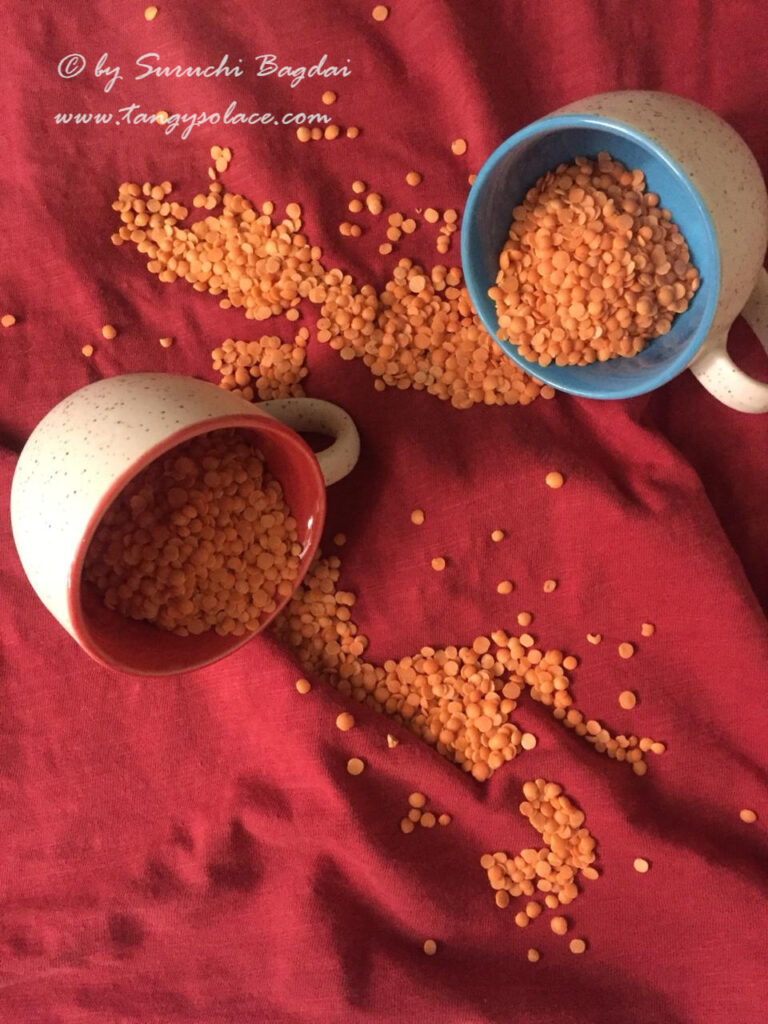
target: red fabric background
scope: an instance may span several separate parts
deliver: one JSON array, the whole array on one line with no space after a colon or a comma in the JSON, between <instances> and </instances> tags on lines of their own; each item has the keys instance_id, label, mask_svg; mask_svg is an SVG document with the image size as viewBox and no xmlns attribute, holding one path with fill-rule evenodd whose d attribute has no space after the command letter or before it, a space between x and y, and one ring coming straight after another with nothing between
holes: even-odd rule
<instances>
[{"instance_id":1,"label":"red fabric background","mask_svg":"<svg viewBox=\"0 0 768 1024\"><path fill-rule=\"evenodd\" d=\"M377 660L413 652L423 644L462 643L531 609L536 637L582 656L573 687L578 706L620 730L651 734L670 746L642 778L598 755L528 701L515 719L539 736L539 746L480 785L383 717L359 708L355 730L341 735L333 723L345 700L319 679L307 698L296 694L297 663L270 638L259 638L217 667L168 680L139 680L105 672L86 658L43 608L20 571L5 512L0 519L0 1019L11 1022L134 1021L344 1024L357 1021L702 1024L763 1022L767 1012L765 885L768 879L766 715L768 567L767 419L728 411L686 374L652 396L607 405L561 397L529 407L458 412L422 393L373 390L368 370L312 343L308 392L343 403L359 423L365 451L358 469L330 492L327 537L344 530L342 585L360 595L354 614ZM563 103L602 90L641 87L673 90L710 106L738 128L768 172L764 80L767 13L756 2L453 2L396 0L384 26L370 20L371 1L195 4L163 0L155 23L143 21L143 2L74 1L20 7L4 41L2 306L21 322L0 335L3 364L0 478L5 509L17 453L37 420L65 395L100 375L159 369L212 378L208 352L224 338L269 333L184 285L161 286L131 246L113 248L111 202L121 179L171 179L187 199L204 186L210 144L230 145L236 154L225 184L257 200L302 201L311 237L360 280L384 281L391 262L377 255L381 225L359 241L339 237L352 178L362 177L399 208L462 205L467 176L506 135ZM77 50L93 65L103 51L126 70L140 53L157 50L165 63L196 64L272 52L291 65L351 59L353 75L338 83L337 118L364 128L359 140L299 146L291 128L198 129L185 141L150 128L54 126L55 111L113 110L131 101L162 109L317 110L323 84L257 79L120 83L110 95L89 74L64 82L55 71L61 57ZM516 809L522 780L540 775L559 781L582 807L598 841L602 876L568 909L590 951L576 959L542 918L523 933L496 907L477 858L488 849L518 850L535 839ZM451 827L402 836L397 826L408 793L418 786L455 818ZM766 360L744 323L732 330L732 350L745 368L767 380ZM659 626L631 663L618 661L616 643L637 636L645 618ZM435 245L422 230L404 251L432 263ZM556 466L570 478L561 493L543 488L543 475ZM619 711L616 694L629 686L642 696L634 713ZM343 764L354 753L369 763L364 776L349 778ZM446 145L459 134L470 140L467 159L452 158ZM448 553L454 565L440 576L427 567L433 553ZM508 575L518 583L512 598L497 597L494 583ZM427 509L427 524L417 531L407 517L415 505ZM402 181L409 168L425 173L417 195ZM107 321L120 327L118 340L102 343L98 328ZM543 596L540 582L551 574L562 581L556 594ZM512 540L492 546L487 534L501 525ZM638 854L653 861L647 877L631 869ZM737 818L745 805L761 815L752 827ZM433 959L420 952L430 935L441 947ZM383 743L388 729L403 738L395 752ZM532 944L544 953L537 966L525 961ZM598 648L583 639L590 629L606 637ZM98 349L89 363L79 353L86 340ZM166 333L178 339L168 352L156 343Z\"/></svg>"}]
</instances>

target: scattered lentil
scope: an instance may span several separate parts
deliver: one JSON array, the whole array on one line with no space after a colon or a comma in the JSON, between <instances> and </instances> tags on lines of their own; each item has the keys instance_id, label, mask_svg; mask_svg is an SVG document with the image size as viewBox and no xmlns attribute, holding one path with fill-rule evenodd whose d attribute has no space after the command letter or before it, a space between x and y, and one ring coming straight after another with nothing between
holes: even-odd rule
<instances>
[{"instance_id":1,"label":"scattered lentil","mask_svg":"<svg viewBox=\"0 0 768 1024\"><path fill-rule=\"evenodd\" d=\"M81 347L81 352L86 358L90 358L94 352L94 346L90 344L86 344Z\"/></svg>"},{"instance_id":2,"label":"scattered lentil","mask_svg":"<svg viewBox=\"0 0 768 1024\"><path fill-rule=\"evenodd\" d=\"M529 948L527 952L527 958L529 962L534 963L538 962L540 959L540 955L539 951L534 948Z\"/></svg>"},{"instance_id":3,"label":"scattered lentil","mask_svg":"<svg viewBox=\"0 0 768 1024\"><path fill-rule=\"evenodd\" d=\"M440 826L446 826L450 824L452 820L451 815L446 813L441 813L438 817L437 821Z\"/></svg>"},{"instance_id":4,"label":"scattered lentil","mask_svg":"<svg viewBox=\"0 0 768 1024\"><path fill-rule=\"evenodd\" d=\"M742 822L747 823L754 823L757 819L757 815L755 811L750 809L743 809L739 812L739 816Z\"/></svg>"},{"instance_id":5,"label":"scattered lentil","mask_svg":"<svg viewBox=\"0 0 768 1024\"><path fill-rule=\"evenodd\" d=\"M161 337L159 340L159 344L164 348L168 348L172 347L173 343L173 337Z\"/></svg>"},{"instance_id":6,"label":"scattered lentil","mask_svg":"<svg viewBox=\"0 0 768 1024\"><path fill-rule=\"evenodd\" d=\"M652 623L648 622L644 622L641 626L641 635L647 638L653 636L655 632L655 627Z\"/></svg>"},{"instance_id":7,"label":"scattered lentil","mask_svg":"<svg viewBox=\"0 0 768 1024\"><path fill-rule=\"evenodd\" d=\"M425 514L423 510L419 509L414 509L410 515L410 519L413 524L418 525L422 525L425 520Z\"/></svg>"},{"instance_id":8,"label":"scattered lentil","mask_svg":"<svg viewBox=\"0 0 768 1024\"><path fill-rule=\"evenodd\" d=\"M15 325L17 321L15 316L12 314L5 314L0 319L0 323L4 328L8 328Z\"/></svg>"},{"instance_id":9,"label":"scattered lentil","mask_svg":"<svg viewBox=\"0 0 768 1024\"><path fill-rule=\"evenodd\" d=\"M415 792L409 795L408 801L409 805L413 808L421 809L426 805L427 799L423 793Z\"/></svg>"},{"instance_id":10,"label":"scattered lentil","mask_svg":"<svg viewBox=\"0 0 768 1024\"><path fill-rule=\"evenodd\" d=\"M338 729L345 732L354 727L355 723L354 717L351 713L343 712L336 717L336 725Z\"/></svg>"},{"instance_id":11,"label":"scattered lentil","mask_svg":"<svg viewBox=\"0 0 768 1024\"><path fill-rule=\"evenodd\" d=\"M620 693L618 700L619 705L626 710L631 710L636 706L637 700L635 693L627 690Z\"/></svg>"},{"instance_id":12,"label":"scattered lentil","mask_svg":"<svg viewBox=\"0 0 768 1024\"><path fill-rule=\"evenodd\" d=\"M395 749L399 744L399 740L392 734L387 734L386 741L387 739L387 745L389 749Z\"/></svg>"},{"instance_id":13,"label":"scattered lentil","mask_svg":"<svg viewBox=\"0 0 768 1024\"><path fill-rule=\"evenodd\" d=\"M296 681L295 685L296 689L299 693L303 695L309 693L312 687L309 681L305 678L301 678Z\"/></svg>"},{"instance_id":14,"label":"scattered lentil","mask_svg":"<svg viewBox=\"0 0 768 1024\"><path fill-rule=\"evenodd\" d=\"M633 864L635 871L642 874L647 873L650 867L648 860L639 857L634 859Z\"/></svg>"},{"instance_id":15,"label":"scattered lentil","mask_svg":"<svg viewBox=\"0 0 768 1024\"><path fill-rule=\"evenodd\" d=\"M618 650L619 656L623 659L630 659L634 655L635 651L634 647L631 643L625 642L619 643Z\"/></svg>"},{"instance_id":16,"label":"scattered lentil","mask_svg":"<svg viewBox=\"0 0 768 1024\"><path fill-rule=\"evenodd\" d=\"M569 946L570 951L574 954L581 954L585 952L586 948L586 941L580 938L575 938L570 941Z\"/></svg>"},{"instance_id":17,"label":"scattered lentil","mask_svg":"<svg viewBox=\"0 0 768 1024\"><path fill-rule=\"evenodd\" d=\"M537 744L536 736L528 732L522 734L521 743L522 748L527 751L535 748Z\"/></svg>"},{"instance_id":18,"label":"scattered lentil","mask_svg":"<svg viewBox=\"0 0 768 1024\"><path fill-rule=\"evenodd\" d=\"M462 138L456 138L451 144L451 149L454 155L462 155L466 153L467 149L467 142Z\"/></svg>"},{"instance_id":19,"label":"scattered lentil","mask_svg":"<svg viewBox=\"0 0 768 1024\"><path fill-rule=\"evenodd\" d=\"M593 645L598 645L602 639L602 635L598 633L589 633L585 636L588 642Z\"/></svg>"},{"instance_id":20,"label":"scattered lentil","mask_svg":"<svg viewBox=\"0 0 768 1024\"><path fill-rule=\"evenodd\" d=\"M514 588L514 584L509 580L505 580L498 583L496 589L499 594L503 595L507 595L513 592Z\"/></svg>"},{"instance_id":21,"label":"scattered lentil","mask_svg":"<svg viewBox=\"0 0 768 1024\"><path fill-rule=\"evenodd\" d=\"M144 17L146 21L150 22L154 20L158 14L158 10L157 6L147 6L144 11Z\"/></svg>"},{"instance_id":22,"label":"scattered lentil","mask_svg":"<svg viewBox=\"0 0 768 1024\"><path fill-rule=\"evenodd\" d=\"M335 102L337 98L337 94L330 90L323 92L321 98L322 102L326 105L331 105Z\"/></svg>"},{"instance_id":23,"label":"scattered lentil","mask_svg":"<svg viewBox=\"0 0 768 1024\"><path fill-rule=\"evenodd\" d=\"M430 956L434 955L437 950L437 945L434 939L426 939L423 945L423 949L426 954ZM383 20L382 18L377 20Z\"/></svg>"},{"instance_id":24,"label":"scattered lentil","mask_svg":"<svg viewBox=\"0 0 768 1024\"><path fill-rule=\"evenodd\" d=\"M554 933L561 936L566 934L568 927L567 919L561 916L557 916L552 918L550 923L551 929Z\"/></svg>"},{"instance_id":25,"label":"scattered lentil","mask_svg":"<svg viewBox=\"0 0 768 1024\"><path fill-rule=\"evenodd\" d=\"M430 564L433 569L438 572L442 572L446 567L446 562L445 558L439 556L432 559Z\"/></svg>"},{"instance_id":26,"label":"scattered lentil","mask_svg":"<svg viewBox=\"0 0 768 1024\"><path fill-rule=\"evenodd\" d=\"M415 827L414 823L407 817L403 817L400 822L400 828L403 833L408 834L413 832Z\"/></svg>"},{"instance_id":27,"label":"scattered lentil","mask_svg":"<svg viewBox=\"0 0 768 1024\"><path fill-rule=\"evenodd\" d=\"M355 776L359 775L364 771L365 765L363 761L360 758L354 757L348 760L346 766L348 774Z\"/></svg>"},{"instance_id":28,"label":"scattered lentil","mask_svg":"<svg viewBox=\"0 0 768 1024\"><path fill-rule=\"evenodd\" d=\"M101 329L103 337L108 340L113 340L116 336L117 332L114 326L109 324L105 324Z\"/></svg>"},{"instance_id":29,"label":"scattered lentil","mask_svg":"<svg viewBox=\"0 0 768 1024\"><path fill-rule=\"evenodd\" d=\"M504 539L505 535L503 530L496 529L492 531L490 536L492 541L499 542Z\"/></svg>"},{"instance_id":30,"label":"scattered lentil","mask_svg":"<svg viewBox=\"0 0 768 1024\"><path fill-rule=\"evenodd\" d=\"M372 191L366 196L365 203L369 213L375 216L379 216L383 211L383 201L381 195Z\"/></svg>"},{"instance_id":31,"label":"scattered lentil","mask_svg":"<svg viewBox=\"0 0 768 1024\"><path fill-rule=\"evenodd\" d=\"M431 828L435 826L437 820L435 816L432 812L427 811L422 814L420 820L420 825L424 827Z\"/></svg>"},{"instance_id":32,"label":"scattered lentil","mask_svg":"<svg viewBox=\"0 0 768 1024\"><path fill-rule=\"evenodd\" d=\"M333 541L336 546L343 546L346 542L346 535L342 533L338 533L334 536Z\"/></svg>"},{"instance_id":33,"label":"scattered lentil","mask_svg":"<svg viewBox=\"0 0 768 1024\"><path fill-rule=\"evenodd\" d=\"M418 172L414 171L409 171L406 175L405 179L407 184L413 187L417 186L421 183L422 179L422 175Z\"/></svg>"},{"instance_id":34,"label":"scattered lentil","mask_svg":"<svg viewBox=\"0 0 768 1024\"><path fill-rule=\"evenodd\" d=\"M548 486L553 489L558 489L562 487L564 482L564 476L559 472L554 471L547 474L545 481Z\"/></svg>"},{"instance_id":35,"label":"scattered lentil","mask_svg":"<svg viewBox=\"0 0 768 1024\"><path fill-rule=\"evenodd\" d=\"M557 581L553 579L548 579L544 581L543 588L544 593L552 593L557 587Z\"/></svg>"}]
</instances>

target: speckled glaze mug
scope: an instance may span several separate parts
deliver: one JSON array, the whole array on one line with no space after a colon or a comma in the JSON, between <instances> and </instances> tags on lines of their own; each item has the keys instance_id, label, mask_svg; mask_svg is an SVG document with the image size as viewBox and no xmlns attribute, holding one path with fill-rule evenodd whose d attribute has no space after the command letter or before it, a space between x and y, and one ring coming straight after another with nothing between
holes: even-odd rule
<instances>
[{"instance_id":1,"label":"speckled glaze mug","mask_svg":"<svg viewBox=\"0 0 768 1024\"><path fill-rule=\"evenodd\" d=\"M737 132L710 110L685 98L661 92L625 91L597 95L570 104L520 130L495 150L479 171L466 205L462 233L462 258L469 294L484 324L507 354L531 374L565 392L598 399L626 398L653 390L688 368L715 397L735 410L756 413L768 411L768 384L752 379L735 365L727 353L727 331L741 312L768 350L768 275L762 267L768 241L768 192L755 157ZM676 317L669 333L655 340L635 357L582 366L541 367L522 358L513 343L497 338L497 312L487 290L495 283L499 254L507 235L512 209L541 174L580 155L592 156L605 149L627 166L643 169L649 190L657 192L685 236L702 283L688 310Z\"/></svg>"},{"instance_id":2,"label":"speckled glaze mug","mask_svg":"<svg viewBox=\"0 0 768 1024\"><path fill-rule=\"evenodd\" d=\"M139 675L169 675L202 667L228 655L257 633L242 637L220 636L212 631L196 636L180 637L106 608L93 588L81 580L85 554L104 514L130 480L161 455L195 436L218 429L237 428L248 432L280 485L297 524L302 551L296 586L301 582L317 550L326 512L325 487L348 475L359 457L359 436L352 419L339 407L327 402L306 398L266 401L254 406L226 390L194 378L165 374L141 373L113 377L86 386L59 403L35 428L19 457L11 490L11 518L13 534L22 565L35 591L51 613L91 657L108 667ZM330 447L315 455L298 432L326 434L334 439ZM287 597L261 625L262 630L288 601Z\"/></svg>"}]
</instances>

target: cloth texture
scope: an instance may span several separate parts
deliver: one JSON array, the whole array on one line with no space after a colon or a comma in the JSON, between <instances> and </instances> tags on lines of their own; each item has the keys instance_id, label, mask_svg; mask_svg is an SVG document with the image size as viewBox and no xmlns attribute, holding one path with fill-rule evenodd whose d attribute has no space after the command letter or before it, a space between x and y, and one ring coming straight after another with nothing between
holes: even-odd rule
<instances>
[{"instance_id":1,"label":"cloth texture","mask_svg":"<svg viewBox=\"0 0 768 1024\"><path fill-rule=\"evenodd\" d=\"M305 697L293 685L303 672L293 653L265 634L203 671L165 679L141 679L104 670L87 657L42 606L23 574L12 539L7 504L17 455L38 420L67 394L104 375L161 370L214 380L209 351L228 337L294 336L285 320L255 323L183 283L160 284L133 245L109 242L120 221L111 207L121 180L170 180L184 201L206 188L211 145L232 147L225 185L257 202L299 202L325 261L381 288L398 256L459 265L458 234L444 259L426 228L403 240L398 254L379 256L385 218L354 218L346 211L354 178L386 196L387 210L463 208L468 176L505 137L568 101L618 88L674 91L709 106L738 129L768 172L764 76L768 8L759 2L457 1L392 0L387 22L372 20L372 0L201 3L161 0L155 21L145 21L142 3L73 0L8 9L3 65L1 310L19 321L1 332L0 495L0 1022L89 1022L313 1024L401 1021L416 1024L721 1024L759 1024L768 1016L768 751L766 726L768 567L768 417L739 414L717 403L688 372L652 394L626 401L595 403L561 395L523 407L456 410L421 391L375 390L368 369L311 340L306 391L341 404L358 423L364 449L357 469L329 490L323 550L342 558L341 585L358 596L353 615L377 662L516 626L517 612L531 611L536 642L578 654L573 689L577 706L614 729L655 737L668 745L642 778L596 752L526 697L514 717L539 743L480 785L387 716L358 705L350 733L333 725L348 701L319 676ZM565 912L572 926L565 940L551 933L548 913L523 931L514 924L517 904L499 911L478 858L488 851L516 852L538 840L518 811L523 781L539 777L559 782L582 809L598 844L600 874ZM328 111L360 137L300 144L292 127L205 125L184 139L151 126L54 124L57 111L113 111L136 102L146 111L224 111L233 100L244 111ZM243 77L134 79L136 58L149 52L163 65L244 64ZM300 82L254 72L263 53L293 67L350 62L350 76ZM415 789L454 819L448 827L402 834L398 824ZM751 374L768 381L768 360L741 319L731 329L731 354ZM108 92L91 71L105 52L125 77ZM84 74L63 79L56 65L73 52L88 60ZM361 239L341 237L337 225L350 218L372 225ZM624 688L639 693L637 709L623 712L616 701ZM367 770L353 779L344 768L350 756L363 757ZM568 478L561 492L543 485L552 468ZM616 655L623 639L638 645L630 662ZM567 951L572 936L588 939L584 956ZM450 559L444 574L428 567L435 554ZM464 158L449 149L457 136L469 140ZM416 190L404 184L410 169L425 176ZM638 855L652 862L646 876L632 870ZM325 109L319 95L330 87L340 99ZM307 303L300 324L313 325L318 310ZM758 811L754 825L739 821L741 807ZM639 639L644 620L657 625L653 639ZM496 583L513 579L513 595L497 595ZM100 338L106 322L119 328L113 342ZM427 512L422 528L408 518L417 506ZM439 943L435 957L421 952L426 937Z\"/></svg>"}]
</instances>

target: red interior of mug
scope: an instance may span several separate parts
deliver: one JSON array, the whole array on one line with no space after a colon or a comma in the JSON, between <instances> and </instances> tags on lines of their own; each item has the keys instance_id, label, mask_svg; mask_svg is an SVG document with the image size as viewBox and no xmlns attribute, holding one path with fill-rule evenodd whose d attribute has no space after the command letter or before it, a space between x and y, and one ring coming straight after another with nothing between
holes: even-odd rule
<instances>
[{"instance_id":1,"label":"red interior of mug","mask_svg":"<svg viewBox=\"0 0 768 1024\"><path fill-rule=\"evenodd\" d=\"M130 481L158 457L191 438L214 430L237 428L252 435L254 447L261 452L268 470L281 483L286 501L296 522L302 552L296 586L301 582L316 552L325 519L326 499L323 477L313 451L292 429L266 415L262 417L232 415L209 420L178 432L148 451L123 474L103 497L86 530L72 565L69 586L69 609L77 640L90 656L107 667L138 675L170 675L199 668L219 660L235 650L257 634L249 633L242 637L220 636L212 630L197 636L181 637L144 622L133 620L105 606L95 588L81 580L85 556L97 527L107 510ZM273 613L264 617L261 630L280 612L290 598L284 598Z\"/></svg>"}]
</instances>

